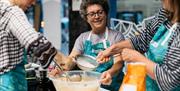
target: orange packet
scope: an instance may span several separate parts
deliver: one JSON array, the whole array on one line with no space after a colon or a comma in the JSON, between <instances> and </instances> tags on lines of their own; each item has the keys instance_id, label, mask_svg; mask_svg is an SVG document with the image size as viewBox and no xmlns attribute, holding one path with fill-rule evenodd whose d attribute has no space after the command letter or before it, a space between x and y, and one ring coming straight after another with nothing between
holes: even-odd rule
<instances>
[{"instance_id":1,"label":"orange packet","mask_svg":"<svg viewBox=\"0 0 180 91\"><path fill-rule=\"evenodd\" d=\"M146 91L146 67L144 63L140 63L139 62L135 63L128 63L127 66L127 72L124 77L123 82L119 90L120 91Z\"/></svg>"}]
</instances>

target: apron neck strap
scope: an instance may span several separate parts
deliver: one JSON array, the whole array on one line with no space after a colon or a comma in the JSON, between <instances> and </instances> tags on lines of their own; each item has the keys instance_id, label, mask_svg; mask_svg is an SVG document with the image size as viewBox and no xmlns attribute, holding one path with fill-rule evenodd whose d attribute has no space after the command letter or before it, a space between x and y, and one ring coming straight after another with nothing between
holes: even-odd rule
<instances>
[{"instance_id":1,"label":"apron neck strap","mask_svg":"<svg viewBox=\"0 0 180 91\"><path fill-rule=\"evenodd\" d=\"M105 35L105 39L103 39L103 45L106 50L107 47L106 41L108 38L108 28L106 26ZM92 34L92 30L89 35L87 40L90 41L91 36Z\"/></svg>"},{"instance_id":2,"label":"apron neck strap","mask_svg":"<svg viewBox=\"0 0 180 91\"><path fill-rule=\"evenodd\" d=\"M169 33L168 34L164 40L161 44L162 45L164 45L170 37L171 35L175 30L175 28L176 28L178 23L174 23L170 29L169 28Z\"/></svg>"},{"instance_id":3,"label":"apron neck strap","mask_svg":"<svg viewBox=\"0 0 180 91\"><path fill-rule=\"evenodd\" d=\"M105 40L104 38L103 43L105 50L107 47L106 41L108 38L108 28L106 27L105 36Z\"/></svg>"},{"instance_id":4,"label":"apron neck strap","mask_svg":"<svg viewBox=\"0 0 180 91\"><path fill-rule=\"evenodd\" d=\"M108 28L106 26L105 35L105 40L109 39L108 38Z\"/></svg>"},{"instance_id":5,"label":"apron neck strap","mask_svg":"<svg viewBox=\"0 0 180 91\"><path fill-rule=\"evenodd\" d=\"M92 34L92 32L91 30L88 36L88 39L86 39L90 41L90 38Z\"/></svg>"},{"instance_id":6,"label":"apron neck strap","mask_svg":"<svg viewBox=\"0 0 180 91\"><path fill-rule=\"evenodd\" d=\"M108 28L106 26L105 35L105 40L104 38L105 42L108 38ZM88 36L88 39L86 40L90 40L92 33L92 32L91 30Z\"/></svg>"}]
</instances>

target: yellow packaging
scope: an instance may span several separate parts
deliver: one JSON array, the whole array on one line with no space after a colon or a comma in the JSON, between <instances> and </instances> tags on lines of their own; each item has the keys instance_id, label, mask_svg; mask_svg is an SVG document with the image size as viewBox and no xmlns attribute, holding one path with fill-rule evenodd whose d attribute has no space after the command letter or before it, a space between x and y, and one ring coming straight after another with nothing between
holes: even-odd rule
<instances>
[{"instance_id":1,"label":"yellow packaging","mask_svg":"<svg viewBox=\"0 0 180 91\"><path fill-rule=\"evenodd\" d=\"M146 78L146 67L144 63L128 63L127 66L127 72L124 77L123 82L119 90L120 91L146 91L146 80L145 82Z\"/></svg>"}]
</instances>

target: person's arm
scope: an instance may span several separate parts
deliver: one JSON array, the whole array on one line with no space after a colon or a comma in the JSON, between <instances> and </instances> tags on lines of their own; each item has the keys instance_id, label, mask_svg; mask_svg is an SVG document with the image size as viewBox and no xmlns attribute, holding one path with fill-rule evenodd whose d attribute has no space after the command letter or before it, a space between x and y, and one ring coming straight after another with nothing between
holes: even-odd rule
<instances>
[{"instance_id":1,"label":"person's arm","mask_svg":"<svg viewBox=\"0 0 180 91\"><path fill-rule=\"evenodd\" d=\"M112 67L108 70L111 75L112 76L118 73L118 71L119 73L122 68L123 66L123 61L120 60L122 60L121 55L116 56L115 54L114 59L114 63Z\"/></svg>"},{"instance_id":2,"label":"person's arm","mask_svg":"<svg viewBox=\"0 0 180 91\"><path fill-rule=\"evenodd\" d=\"M58 52L55 57L56 58L54 58L57 62L63 69L64 70L68 71L72 69L75 65L75 61L74 63L73 59L74 61L73 57L69 56L67 56L63 54L60 52Z\"/></svg>"},{"instance_id":3,"label":"person's arm","mask_svg":"<svg viewBox=\"0 0 180 91\"><path fill-rule=\"evenodd\" d=\"M149 44L157 30L157 28L158 28L160 24L166 20L167 20L167 16L169 12L166 10L162 8L159 11L151 21L151 22L147 24L145 28L143 28L143 30L141 34L137 36L131 38L124 41L121 41L118 43L113 44L112 46L108 48L104 51L99 53L97 59L98 63L99 62L105 61L103 60L108 57L117 53L121 53L121 52L123 48L127 48L134 49L142 53L145 53L147 50L149 46Z\"/></svg>"},{"instance_id":4,"label":"person's arm","mask_svg":"<svg viewBox=\"0 0 180 91\"><path fill-rule=\"evenodd\" d=\"M11 33L13 37L18 39L22 46L23 48L24 46L27 50L27 53L30 54L31 54L36 57L40 62L43 68L47 68L53 59L57 52L56 48L42 35L36 32L32 26L28 21L25 14L24 13L20 8L16 7L14 7L10 12L6 12L10 17L8 25L9 29L10 28L9 32Z\"/></svg>"},{"instance_id":5,"label":"person's arm","mask_svg":"<svg viewBox=\"0 0 180 91\"><path fill-rule=\"evenodd\" d=\"M102 73L101 77L101 81L100 82L105 85L109 85L112 81L112 77L116 74L118 74L121 70L123 65L123 61L121 61L122 59L120 54L117 54L113 56L112 55L114 63L112 67L106 71ZM110 40L112 44L118 43L119 41L123 41L124 39L124 37L121 32L112 32L112 35L110 34L112 37L113 41Z\"/></svg>"},{"instance_id":6,"label":"person's arm","mask_svg":"<svg viewBox=\"0 0 180 91\"><path fill-rule=\"evenodd\" d=\"M122 49L124 48L128 48L132 49L133 47L130 40L123 40L119 42L114 44L105 50L98 53L98 54L97 58L96 58L99 63L103 63L107 61L106 58L113 55L121 53Z\"/></svg>"},{"instance_id":7,"label":"person's arm","mask_svg":"<svg viewBox=\"0 0 180 91\"><path fill-rule=\"evenodd\" d=\"M146 66L147 74L153 79L155 79L155 75L154 70L156 65L157 64L152 61L148 59L143 55L137 51L132 49L125 48L124 50L123 48L121 55L122 55L122 59L123 61L132 62L141 62L146 64Z\"/></svg>"},{"instance_id":8,"label":"person's arm","mask_svg":"<svg viewBox=\"0 0 180 91\"><path fill-rule=\"evenodd\" d=\"M156 15L155 13L155 17L150 21L151 22L147 24L145 28L144 26L142 33L140 35L133 37L129 39L129 43L130 43L132 47L130 48L135 48L133 49L137 50L142 53L146 52L149 46L149 44L157 30L157 29L160 25L161 24L167 20L168 18L169 12L163 8L162 7ZM129 46L128 44L127 47L126 46L126 45L123 45L126 47L124 48L129 48Z\"/></svg>"},{"instance_id":9,"label":"person's arm","mask_svg":"<svg viewBox=\"0 0 180 91\"><path fill-rule=\"evenodd\" d=\"M148 23L147 23L143 29L141 34L137 36L130 38L132 44L135 50L136 50L142 53L145 53L149 47L149 44L157 30L160 25L165 22L168 18L168 13L170 13L166 10L162 8L161 8L157 14L155 14L155 17Z\"/></svg>"},{"instance_id":10,"label":"person's arm","mask_svg":"<svg viewBox=\"0 0 180 91\"><path fill-rule=\"evenodd\" d=\"M145 57L142 58L138 60L140 61L136 61L138 62L142 62L146 64L146 69L147 73L151 78L155 80L155 72L154 74L155 66L158 65L154 62L150 60ZM142 54L142 56L143 56L143 55Z\"/></svg>"},{"instance_id":11,"label":"person's arm","mask_svg":"<svg viewBox=\"0 0 180 91\"><path fill-rule=\"evenodd\" d=\"M159 65L156 66L155 71L155 77L160 89L164 91L170 91L175 88L175 87L180 86L180 34L179 30L180 30L179 24L177 27L177 28L174 33L173 37L174 38L170 40L171 46L167 47L169 48L165 56L163 64Z\"/></svg>"},{"instance_id":12,"label":"person's arm","mask_svg":"<svg viewBox=\"0 0 180 91\"><path fill-rule=\"evenodd\" d=\"M75 64L74 60L75 62L75 57L76 57L81 54L81 50L83 50L82 35L80 35L76 40L73 48L70 54L68 55L70 56L66 56L61 53L57 53L59 54L55 57L57 61L58 60L60 62L57 62L61 65L64 70L70 70L74 68Z\"/></svg>"},{"instance_id":13,"label":"person's arm","mask_svg":"<svg viewBox=\"0 0 180 91\"><path fill-rule=\"evenodd\" d=\"M120 54L123 48L127 48L132 49L133 47L130 40L122 40L124 41L120 41L120 42L113 45L105 50L106 51L109 51L111 55L119 54L119 52ZM110 55L106 55L109 56L110 56ZM107 52L105 52L105 53L106 53Z\"/></svg>"},{"instance_id":14,"label":"person's arm","mask_svg":"<svg viewBox=\"0 0 180 91\"><path fill-rule=\"evenodd\" d=\"M75 67L76 63L72 60L74 60L74 57L78 56L76 55L80 55L77 51L73 50L72 50L69 56L66 56L60 52L58 52L54 59L58 61L58 63L63 69L63 70L67 71L71 70ZM51 70L52 71L48 74L54 76L62 72L59 68L56 67L55 69Z\"/></svg>"},{"instance_id":15,"label":"person's arm","mask_svg":"<svg viewBox=\"0 0 180 91\"><path fill-rule=\"evenodd\" d=\"M73 49L70 54L69 57L74 58L78 56L79 55L81 55L81 53L75 49Z\"/></svg>"},{"instance_id":16,"label":"person's arm","mask_svg":"<svg viewBox=\"0 0 180 91\"><path fill-rule=\"evenodd\" d=\"M122 59L120 54L119 56L115 56L114 59L114 63L112 67L108 70L102 73L101 77L101 81L100 82L105 85L109 85L112 81L112 77L116 74L117 74L121 71L123 64L122 60L121 62Z\"/></svg>"}]
</instances>

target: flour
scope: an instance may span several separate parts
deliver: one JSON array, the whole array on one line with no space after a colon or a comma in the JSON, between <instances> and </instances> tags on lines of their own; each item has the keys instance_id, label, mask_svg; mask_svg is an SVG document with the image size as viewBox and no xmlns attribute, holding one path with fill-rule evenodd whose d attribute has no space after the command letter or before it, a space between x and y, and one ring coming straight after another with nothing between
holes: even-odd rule
<instances>
[{"instance_id":1,"label":"flour","mask_svg":"<svg viewBox=\"0 0 180 91\"><path fill-rule=\"evenodd\" d=\"M95 68L96 66L90 63L91 62L83 61L79 61L78 64L85 67L91 68Z\"/></svg>"}]
</instances>

